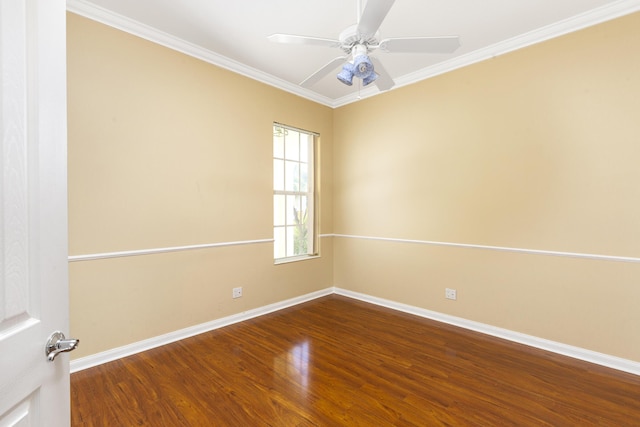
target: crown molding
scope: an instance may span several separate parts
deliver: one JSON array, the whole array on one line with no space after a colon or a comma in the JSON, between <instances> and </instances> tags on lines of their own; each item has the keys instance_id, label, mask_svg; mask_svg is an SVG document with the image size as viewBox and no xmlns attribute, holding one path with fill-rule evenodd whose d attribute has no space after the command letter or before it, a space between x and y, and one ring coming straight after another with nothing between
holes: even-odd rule
<instances>
[{"instance_id":1,"label":"crown molding","mask_svg":"<svg viewBox=\"0 0 640 427\"><path fill-rule=\"evenodd\" d=\"M336 99L329 98L221 55L136 21L114 13L84 0L67 0L67 10L71 12L177 51L301 97L332 108L336 108L383 93L374 87ZM620 0L579 15L498 43L408 74L395 79L396 84L392 90L405 86L488 59L617 18L640 10L640 0Z\"/></svg>"},{"instance_id":2,"label":"crown molding","mask_svg":"<svg viewBox=\"0 0 640 427\"><path fill-rule=\"evenodd\" d=\"M621 0L553 24L471 52L394 79L396 84L392 90L405 86L492 58L586 28L636 12L640 10L640 0ZM360 96L350 95L335 100L332 106L335 108L380 94L376 87L372 87L361 91Z\"/></svg>"},{"instance_id":3,"label":"crown molding","mask_svg":"<svg viewBox=\"0 0 640 427\"><path fill-rule=\"evenodd\" d=\"M160 45L247 77L318 103L332 107L333 100L297 85L243 64L239 62L171 35L139 22L115 13L84 0L67 0L67 10L73 13L106 25Z\"/></svg>"}]
</instances>

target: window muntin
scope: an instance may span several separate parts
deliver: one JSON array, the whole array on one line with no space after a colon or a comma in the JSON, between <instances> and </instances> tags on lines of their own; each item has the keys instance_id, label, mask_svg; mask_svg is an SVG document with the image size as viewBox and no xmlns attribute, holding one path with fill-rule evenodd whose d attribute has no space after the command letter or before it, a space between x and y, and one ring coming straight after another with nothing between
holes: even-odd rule
<instances>
[{"instance_id":1,"label":"window muntin","mask_svg":"<svg viewBox=\"0 0 640 427\"><path fill-rule=\"evenodd\" d=\"M274 234L274 257L276 261L286 261L316 255L315 198L314 161L316 134L278 124L273 124L273 159L274 197L273 202L274 210L273 214Z\"/></svg>"}]
</instances>

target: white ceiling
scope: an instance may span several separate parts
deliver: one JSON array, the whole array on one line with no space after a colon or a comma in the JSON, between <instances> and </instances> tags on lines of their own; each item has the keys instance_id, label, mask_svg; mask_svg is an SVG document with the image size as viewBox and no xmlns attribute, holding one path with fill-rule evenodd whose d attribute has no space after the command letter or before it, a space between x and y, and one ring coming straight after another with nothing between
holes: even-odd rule
<instances>
[{"instance_id":1,"label":"white ceiling","mask_svg":"<svg viewBox=\"0 0 640 427\"><path fill-rule=\"evenodd\" d=\"M334 77L340 67L309 89L300 87L299 83L334 58L343 54L338 48L278 44L268 41L267 35L282 33L337 39L340 32L357 21L357 0L67 0L68 10L197 57L220 66L332 107L343 105L379 93L375 87L360 88L357 79L351 87L343 85ZM497 55L640 10L640 0L397 0L380 27L380 38L455 35L460 36L462 46L452 54L409 54L374 52L399 87Z\"/></svg>"}]
</instances>

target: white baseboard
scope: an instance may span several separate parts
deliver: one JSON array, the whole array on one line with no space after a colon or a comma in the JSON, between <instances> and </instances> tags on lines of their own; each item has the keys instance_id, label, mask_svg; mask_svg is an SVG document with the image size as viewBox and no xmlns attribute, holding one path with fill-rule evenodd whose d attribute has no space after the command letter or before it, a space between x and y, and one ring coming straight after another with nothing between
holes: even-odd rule
<instances>
[{"instance_id":1,"label":"white baseboard","mask_svg":"<svg viewBox=\"0 0 640 427\"><path fill-rule=\"evenodd\" d=\"M318 291L287 300L233 315L138 342L70 361L70 369L72 373L125 357L196 335L286 308L322 297L333 293L377 305L456 326L559 354L633 374L640 375L640 363L634 361L536 337L453 316L360 293L335 287Z\"/></svg>"},{"instance_id":2,"label":"white baseboard","mask_svg":"<svg viewBox=\"0 0 640 427\"><path fill-rule=\"evenodd\" d=\"M640 363L633 361L573 346L536 337L449 315L368 295L339 288L334 288L334 293L366 302L441 322L526 345L592 363L633 374L640 375Z\"/></svg>"},{"instance_id":3,"label":"white baseboard","mask_svg":"<svg viewBox=\"0 0 640 427\"><path fill-rule=\"evenodd\" d=\"M70 369L71 373L79 371L122 358L154 348L158 347L203 333L260 316L322 297L333 293L333 288L329 288L318 291L269 305L190 327L116 348L70 361Z\"/></svg>"}]
</instances>

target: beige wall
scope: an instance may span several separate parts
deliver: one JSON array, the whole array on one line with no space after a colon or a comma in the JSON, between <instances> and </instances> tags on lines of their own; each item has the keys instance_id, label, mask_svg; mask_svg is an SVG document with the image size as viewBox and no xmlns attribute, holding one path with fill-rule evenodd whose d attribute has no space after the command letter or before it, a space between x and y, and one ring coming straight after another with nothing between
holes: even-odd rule
<instances>
[{"instance_id":1,"label":"beige wall","mask_svg":"<svg viewBox=\"0 0 640 427\"><path fill-rule=\"evenodd\" d=\"M276 121L320 133L320 192L320 233L332 233L332 109L325 107L87 19L68 14L69 169L69 235L70 256L272 238L272 123ZM70 263L71 334L83 338L75 357L92 354L333 286L331 238L321 242L321 259L275 266L270 243ZM236 301L231 298L231 288L242 285L245 295Z\"/></svg>"},{"instance_id":2,"label":"beige wall","mask_svg":"<svg viewBox=\"0 0 640 427\"><path fill-rule=\"evenodd\" d=\"M489 60L416 84L337 109L334 115L335 232L340 234L640 258L640 68L640 14L636 14ZM640 264L479 249L338 238L335 242L334 281L337 286L640 362ZM444 287L457 288L458 302L444 300Z\"/></svg>"},{"instance_id":3,"label":"beige wall","mask_svg":"<svg viewBox=\"0 0 640 427\"><path fill-rule=\"evenodd\" d=\"M640 258L640 169L637 165L640 152L640 56L640 14L635 14L333 110L77 16L69 14L69 218L71 255L271 238L271 123L277 121L321 133L321 233L329 233ZM263 244L71 263L71 333L83 339L77 358L335 285L340 287L640 362L639 263L482 249L345 238L323 238L322 259L274 267L270 244ZM245 297L235 301L229 297L233 286L244 286ZM457 288L458 301L444 300L444 287Z\"/></svg>"}]
</instances>

